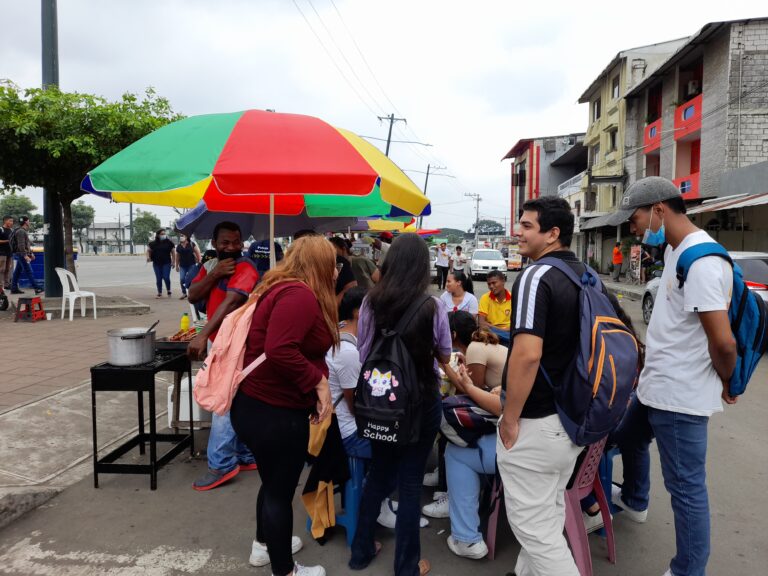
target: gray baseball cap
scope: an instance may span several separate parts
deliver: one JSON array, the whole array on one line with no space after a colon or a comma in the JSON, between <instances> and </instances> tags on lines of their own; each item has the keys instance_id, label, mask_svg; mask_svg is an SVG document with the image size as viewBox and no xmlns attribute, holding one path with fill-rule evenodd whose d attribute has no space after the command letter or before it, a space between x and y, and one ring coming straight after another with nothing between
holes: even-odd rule
<instances>
[{"instance_id":1,"label":"gray baseball cap","mask_svg":"<svg viewBox=\"0 0 768 576\"><path fill-rule=\"evenodd\" d=\"M656 176L639 179L629 187L622 198L619 209L609 218L607 224L611 226L618 226L629 219L638 208L646 207L681 196L679 189L668 179Z\"/></svg>"}]
</instances>

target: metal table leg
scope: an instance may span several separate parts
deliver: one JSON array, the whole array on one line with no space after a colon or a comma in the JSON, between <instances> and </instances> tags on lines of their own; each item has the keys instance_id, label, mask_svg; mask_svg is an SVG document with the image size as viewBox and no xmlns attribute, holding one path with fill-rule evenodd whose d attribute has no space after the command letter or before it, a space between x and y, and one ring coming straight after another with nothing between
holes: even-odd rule
<instances>
[{"instance_id":1,"label":"metal table leg","mask_svg":"<svg viewBox=\"0 0 768 576\"><path fill-rule=\"evenodd\" d=\"M191 367L191 362L190 364L190 368L188 372L189 384L188 396L189 414L189 423L190 445L190 453L193 458L194 456L194 437L193 414L193 387Z\"/></svg>"},{"instance_id":2,"label":"metal table leg","mask_svg":"<svg viewBox=\"0 0 768 576\"><path fill-rule=\"evenodd\" d=\"M98 488L98 473L97 469L98 455L97 432L96 407L96 393L92 386L91 394L92 400L92 425L93 447L94 476L94 488Z\"/></svg>"},{"instance_id":3,"label":"metal table leg","mask_svg":"<svg viewBox=\"0 0 768 576\"><path fill-rule=\"evenodd\" d=\"M138 431L139 435L143 437L145 429L144 428L144 416L143 395L143 391L138 391ZM142 438L139 444L139 450L141 455L145 455L145 444Z\"/></svg>"},{"instance_id":4,"label":"metal table leg","mask_svg":"<svg viewBox=\"0 0 768 576\"><path fill-rule=\"evenodd\" d=\"M157 441L155 399L155 388L153 385L149 391L149 409L150 415L149 432L150 436L149 440L151 475L151 490L155 490L157 486L157 454L156 443Z\"/></svg>"}]
</instances>

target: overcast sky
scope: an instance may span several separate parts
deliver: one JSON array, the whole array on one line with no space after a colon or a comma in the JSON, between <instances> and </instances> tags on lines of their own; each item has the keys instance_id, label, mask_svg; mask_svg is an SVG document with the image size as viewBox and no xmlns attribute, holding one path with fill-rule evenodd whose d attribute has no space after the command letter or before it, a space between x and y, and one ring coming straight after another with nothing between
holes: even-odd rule
<instances>
[{"instance_id":1,"label":"overcast sky","mask_svg":"<svg viewBox=\"0 0 768 576\"><path fill-rule=\"evenodd\" d=\"M499 160L519 138L586 131L588 109L575 101L620 50L691 35L707 22L768 15L764 0L694 4L646 0L633 3L554 1L545 2L417 0L64 0L58 2L60 80L62 90L95 93L114 100L126 91L141 92L150 85L170 100L176 111L188 115L257 108L314 115L364 136L386 138L388 127L376 118L393 112L409 122L397 124L392 139L427 142L432 148L393 142L389 156L423 188L427 164L445 166L444 176L431 176L427 192L433 204L433 214L424 226L468 228L474 220L474 206L465 193L481 194L480 216L502 220L509 215L509 162ZM0 75L25 88L41 85L40 2L33 0L0 0ZM128 206L89 196L99 222L127 218ZM165 224L175 216L171 209L152 207ZM28 193L42 211L41 192L30 189Z\"/></svg>"}]
</instances>

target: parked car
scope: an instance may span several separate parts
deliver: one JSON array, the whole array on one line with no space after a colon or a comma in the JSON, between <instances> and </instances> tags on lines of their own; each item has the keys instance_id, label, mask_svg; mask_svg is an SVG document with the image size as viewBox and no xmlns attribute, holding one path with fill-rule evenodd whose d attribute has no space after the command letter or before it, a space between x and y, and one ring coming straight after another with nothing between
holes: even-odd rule
<instances>
[{"instance_id":1,"label":"parked car","mask_svg":"<svg viewBox=\"0 0 768 576\"><path fill-rule=\"evenodd\" d=\"M758 252L729 252L732 259L741 267L747 286L758 294L768 304L768 253ZM660 277L654 277L647 283L642 302L642 311L644 323L649 324L660 282Z\"/></svg>"},{"instance_id":2,"label":"parked car","mask_svg":"<svg viewBox=\"0 0 768 576\"><path fill-rule=\"evenodd\" d=\"M486 277L488 273L493 270L498 270L506 274L507 267L507 263L500 251L492 249L478 249L474 251L470 260L470 268L472 279L482 277Z\"/></svg>"}]
</instances>

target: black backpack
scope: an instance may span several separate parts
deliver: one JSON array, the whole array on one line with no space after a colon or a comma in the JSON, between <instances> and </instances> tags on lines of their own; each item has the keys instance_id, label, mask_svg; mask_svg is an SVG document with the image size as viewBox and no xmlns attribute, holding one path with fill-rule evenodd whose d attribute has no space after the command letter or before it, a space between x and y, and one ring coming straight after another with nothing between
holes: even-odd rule
<instances>
[{"instance_id":1,"label":"black backpack","mask_svg":"<svg viewBox=\"0 0 768 576\"><path fill-rule=\"evenodd\" d=\"M9 247L12 254L17 253L18 244L16 236L16 233L19 228L14 228L11 232L9 238Z\"/></svg>"},{"instance_id":2,"label":"black backpack","mask_svg":"<svg viewBox=\"0 0 768 576\"><path fill-rule=\"evenodd\" d=\"M413 359L401 337L420 308L431 297L426 295L411 304L393 330L383 330L375 339L371 350L361 368L355 395L355 417L359 437L391 445L413 444L419 440L423 400L422 388Z\"/></svg>"}]
</instances>

